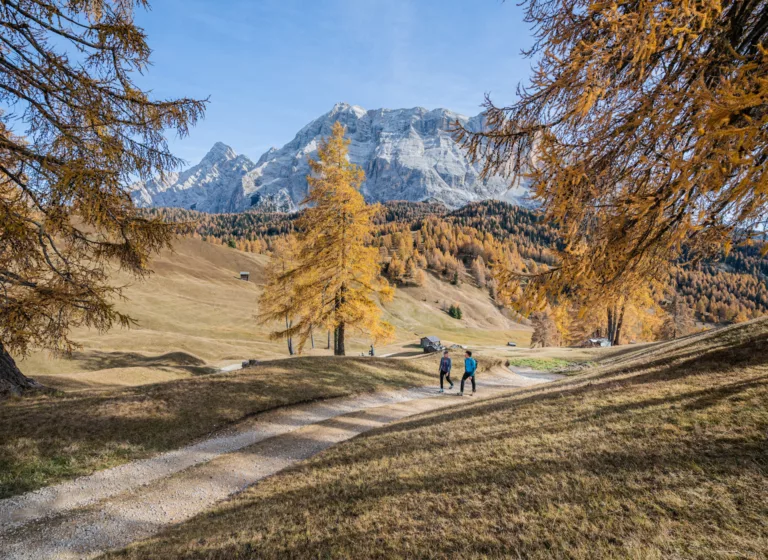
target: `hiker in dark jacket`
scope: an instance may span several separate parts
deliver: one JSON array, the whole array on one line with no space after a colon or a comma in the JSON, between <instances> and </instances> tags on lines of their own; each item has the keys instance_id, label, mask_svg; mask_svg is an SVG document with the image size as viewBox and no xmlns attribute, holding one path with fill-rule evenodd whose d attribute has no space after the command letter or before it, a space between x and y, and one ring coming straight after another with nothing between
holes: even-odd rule
<instances>
[{"instance_id":1,"label":"hiker in dark jacket","mask_svg":"<svg viewBox=\"0 0 768 560\"><path fill-rule=\"evenodd\" d=\"M460 386L460 396L464 396L464 388L465 380L469 378L471 379L472 389L472 395L474 395L476 391L475 373L477 368L477 362L472 356L472 352L468 350L465 354L465 372L462 378Z\"/></svg>"},{"instance_id":2,"label":"hiker in dark jacket","mask_svg":"<svg viewBox=\"0 0 768 560\"><path fill-rule=\"evenodd\" d=\"M453 389L454 385L450 377L450 374L452 366L452 361L449 355L449 351L445 350L442 357L440 361L440 393L444 393L444 378L448 381L450 385L449 389Z\"/></svg>"}]
</instances>

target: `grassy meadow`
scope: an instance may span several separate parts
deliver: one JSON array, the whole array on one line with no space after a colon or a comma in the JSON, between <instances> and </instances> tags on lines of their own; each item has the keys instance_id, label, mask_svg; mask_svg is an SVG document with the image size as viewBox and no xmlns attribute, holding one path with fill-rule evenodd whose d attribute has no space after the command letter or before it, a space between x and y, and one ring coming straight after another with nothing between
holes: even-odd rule
<instances>
[{"instance_id":1,"label":"grassy meadow","mask_svg":"<svg viewBox=\"0 0 768 560\"><path fill-rule=\"evenodd\" d=\"M768 319L646 347L625 348L586 373L544 386L405 420L334 447L312 459L268 479L208 512L146 541L106 556L112 559L186 558L191 559L268 558L573 558L577 559L766 558L768 549Z\"/></svg>"},{"instance_id":2,"label":"grassy meadow","mask_svg":"<svg viewBox=\"0 0 768 560\"><path fill-rule=\"evenodd\" d=\"M270 361L253 368L222 374L204 375L149 385L111 390L63 392L57 394L10 399L0 407L0 499L185 445L255 414L281 406L366 392L435 384L436 356L424 359L411 360L341 357L311 357Z\"/></svg>"},{"instance_id":3,"label":"grassy meadow","mask_svg":"<svg viewBox=\"0 0 768 560\"><path fill-rule=\"evenodd\" d=\"M399 289L393 302L385 304L385 317L396 326L396 339L376 353L406 359L333 358L325 347L325 333L318 333L316 349L307 348L304 357L287 358L286 342L269 340L270 325L261 325L256 319L267 258L192 239L180 239L172 251L165 251L152 262L153 274L144 282L116 273L115 282L126 287L125 298L117 305L137 320L136 327L100 333L79 328L73 338L83 346L69 358L54 358L42 351L19 362L23 372L59 392L7 401L0 411L0 497L6 497L181 446L254 414L284 405L382 389L427 385L435 382L436 356L426 357L418 345L419 336L438 335L445 343L491 344L478 354L495 359L509 339L525 345L530 339L530 329L511 320L494 305L486 292L467 283L455 287L429 276L424 287ZM249 358L264 360L257 368L222 374L219 368ZM453 303L460 303L465 311L463 321L452 319L442 308ZM351 356L368 350L369 341L353 337L348 345ZM251 282L240 281L239 271L250 271Z\"/></svg>"},{"instance_id":4,"label":"grassy meadow","mask_svg":"<svg viewBox=\"0 0 768 560\"><path fill-rule=\"evenodd\" d=\"M153 274L144 282L116 273L115 282L126 287L124 300L118 302L118 307L136 319L138 323L131 329L117 329L104 333L83 329L75 330L73 338L83 346L68 359L56 358L42 350L19 362L22 371L49 386L64 391L110 389L191 378L249 358L272 359L287 357L286 342L269 340L269 331L276 325L262 325L257 321L258 305L268 258L192 239L180 239L173 252L165 251L152 262ZM530 342L531 329L512 320L496 307L486 292L468 282L456 287L428 275L426 286L398 289L394 300L384 305L384 317L396 327L396 340L376 350L378 355L395 354L405 357L422 353L416 345L420 336L437 335L445 342L472 345L504 345L508 340L524 346ZM305 356L323 356L331 353L326 347L327 333L317 332L316 349L306 348ZM368 351L370 341L352 335L347 347L350 356ZM442 308L459 303L464 311L463 320L452 319ZM239 281L239 271L250 271L251 282Z\"/></svg>"}]
</instances>

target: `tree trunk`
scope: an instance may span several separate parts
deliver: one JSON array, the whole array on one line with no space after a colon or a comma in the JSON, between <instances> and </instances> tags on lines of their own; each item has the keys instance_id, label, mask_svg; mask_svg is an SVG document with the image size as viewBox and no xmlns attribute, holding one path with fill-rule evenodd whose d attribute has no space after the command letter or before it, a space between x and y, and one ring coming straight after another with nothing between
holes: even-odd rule
<instances>
[{"instance_id":1,"label":"tree trunk","mask_svg":"<svg viewBox=\"0 0 768 560\"><path fill-rule=\"evenodd\" d=\"M327 334L327 349L330 349L331 347L331 331L332 330L328 329Z\"/></svg>"},{"instance_id":2,"label":"tree trunk","mask_svg":"<svg viewBox=\"0 0 768 560\"><path fill-rule=\"evenodd\" d=\"M613 329L614 317L613 312L611 307L608 307L607 312L607 326L606 337L609 341L612 340L613 334Z\"/></svg>"},{"instance_id":3,"label":"tree trunk","mask_svg":"<svg viewBox=\"0 0 768 560\"><path fill-rule=\"evenodd\" d=\"M339 355L339 337L338 328L337 326L334 330L334 355Z\"/></svg>"},{"instance_id":4,"label":"tree trunk","mask_svg":"<svg viewBox=\"0 0 768 560\"><path fill-rule=\"evenodd\" d=\"M310 327L310 334L311 348L314 349L315 347L314 336L312 327Z\"/></svg>"},{"instance_id":5,"label":"tree trunk","mask_svg":"<svg viewBox=\"0 0 768 560\"><path fill-rule=\"evenodd\" d=\"M26 391L34 389L40 389L43 387L32 379L28 378L21 373L16 364L1 342L0 343L0 395L18 395Z\"/></svg>"},{"instance_id":6,"label":"tree trunk","mask_svg":"<svg viewBox=\"0 0 768 560\"><path fill-rule=\"evenodd\" d=\"M294 351L293 347L292 338L293 337L289 336L287 338L287 343L288 347L289 355L292 356L294 355ZM288 316L286 313L286 318L285 320L287 329L290 329L292 325L292 321L290 321Z\"/></svg>"},{"instance_id":7,"label":"tree trunk","mask_svg":"<svg viewBox=\"0 0 768 560\"><path fill-rule=\"evenodd\" d=\"M673 334L672 338L677 340L678 334L678 301L676 295L673 300Z\"/></svg>"},{"instance_id":8,"label":"tree trunk","mask_svg":"<svg viewBox=\"0 0 768 560\"><path fill-rule=\"evenodd\" d=\"M621 311L619 315L615 329L615 333L612 342L613 346L619 345L621 330L623 322L625 310L625 306L622 306Z\"/></svg>"},{"instance_id":9,"label":"tree trunk","mask_svg":"<svg viewBox=\"0 0 768 560\"><path fill-rule=\"evenodd\" d=\"M336 330L336 345L334 354L338 356L345 356L345 327L344 323L340 323Z\"/></svg>"}]
</instances>

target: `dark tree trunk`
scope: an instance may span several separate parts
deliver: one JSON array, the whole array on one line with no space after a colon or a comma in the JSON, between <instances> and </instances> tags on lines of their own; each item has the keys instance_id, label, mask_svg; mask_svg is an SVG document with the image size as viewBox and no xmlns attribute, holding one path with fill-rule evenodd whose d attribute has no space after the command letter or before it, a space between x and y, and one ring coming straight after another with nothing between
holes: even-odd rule
<instances>
[{"instance_id":1,"label":"dark tree trunk","mask_svg":"<svg viewBox=\"0 0 768 560\"><path fill-rule=\"evenodd\" d=\"M312 327L310 327L310 334L311 348L314 349L315 347L314 336Z\"/></svg>"},{"instance_id":2,"label":"dark tree trunk","mask_svg":"<svg viewBox=\"0 0 768 560\"><path fill-rule=\"evenodd\" d=\"M345 324L340 321L334 332L334 355L339 356L345 356ZM339 291L335 299L335 310L338 317L339 310L343 307L345 300L345 295L346 289L343 283L339 289Z\"/></svg>"},{"instance_id":3,"label":"dark tree trunk","mask_svg":"<svg viewBox=\"0 0 768 560\"><path fill-rule=\"evenodd\" d=\"M287 338L287 344L290 357L294 355L294 352L292 338L293 337L289 336ZM292 327L292 321L290 321L288 315L286 315L286 319L285 320L286 324L286 328L289 329Z\"/></svg>"},{"instance_id":4,"label":"dark tree trunk","mask_svg":"<svg viewBox=\"0 0 768 560\"><path fill-rule=\"evenodd\" d=\"M613 310L610 306L607 310L607 328L606 337L609 341L613 339L614 327L614 314Z\"/></svg>"},{"instance_id":5,"label":"dark tree trunk","mask_svg":"<svg viewBox=\"0 0 768 560\"><path fill-rule=\"evenodd\" d=\"M18 395L26 391L34 389L40 389L43 387L32 379L28 378L21 373L13 359L0 341L0 395Z\"/></svg>"},{"instance_id":6,"label":"dark tree trunk","mask_svg":"<svg viewBox=\"0 0 768 560\"><path fill-rule=\"evenodd\" d=\"M345 326L343 322L336 328L336 343L335 348L334 355L341 356L345 356Z\"/></svg>"},{"instance_id":7,"label":"dark tree trunk","mask_svg":"<svg viewBox=\"0 0 768 560\"><path fill-rule=\"evenodd\" d=\"M614 337L611 342L613 346L619 345L621 330L623 322L625 310L624 305L621 309L615 328Z\"/></svg>"},{"instance_id":8,"label":"dark tree trunk","mask_svg":"<svg viewBox=\"0 0 768 560\"><path fill-rule=\"evenodd\" d=\"M679 309L677 296L675 296L673 300L673 331L672 336L673 340L678 338L678 311Z\"/></svg>"},{"instance_id":9,"label":"dark tree trunk","mask_svg":"<svg viewBox=\"0 0 768 560\"><path fill-rule=\"evenodd\" d=\"M331 347L331 332L330 328L327 332L327 349L330 349Z\"/></svg>"}]
</instances>

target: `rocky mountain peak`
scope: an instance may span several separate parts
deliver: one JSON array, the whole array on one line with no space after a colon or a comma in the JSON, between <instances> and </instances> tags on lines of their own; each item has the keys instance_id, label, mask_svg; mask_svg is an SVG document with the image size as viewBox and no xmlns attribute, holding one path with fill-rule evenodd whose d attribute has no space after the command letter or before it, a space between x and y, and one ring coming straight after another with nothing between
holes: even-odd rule
<instances>
[{"instance_id":1,"label":"rocky mountain peak","mask_svg":"<svg viewBox=\"0 0 768 560\"><path fill-rule=\"evenodd\" d=\"M156 181L132 186L136 203L143 206L175 206L213 212L233 212L256 208L272 211L296 211L307 194L308 159L317 157L317 148L337 121L345 125L350 144L349 159L364 170L366 178L361 190L367 200L374 202L393 200L421 201L426 200L438 201L453 209L475 200L498 199L529 206L528 189L521 180L500 177L480 178L480 165L470 162L462 148L456 143L451 130L456 120L476 131L484 126L482 114L471 119L446 109L429 110L424 108L367 110L347 103L337 103L331 110L304 126L290 142L281 148L271 148L254 163L245 156L239 156L226 144L218 141L198 165L162 183Z\"/></svg>"},{"instance_id":2,"label":"rocky mountain peak","mask_svg":"<svg viewBox=\"0 0 768 560\"><path fill-rule=\"evenodd\" d=\"M341 113L351 113L359 118L368 112L364 108L344 102L339 102L334 105L330 112L325 115L332 116Z\"/></svg>"},{"instance_id":3,"label":"rocky mountain peak","mask_svg":"<svg viewBox=\"0 0 768 560\"><path fill-rule=\"evenodd\" d=\"M219 141L214 144L213 146L201 161L201 164L212 163L210 164L233 160L237 157L237 153L229 146Z\"/></svg>"}]
</instances>

